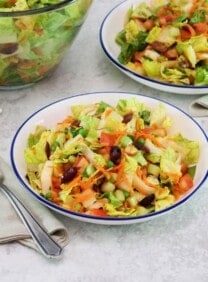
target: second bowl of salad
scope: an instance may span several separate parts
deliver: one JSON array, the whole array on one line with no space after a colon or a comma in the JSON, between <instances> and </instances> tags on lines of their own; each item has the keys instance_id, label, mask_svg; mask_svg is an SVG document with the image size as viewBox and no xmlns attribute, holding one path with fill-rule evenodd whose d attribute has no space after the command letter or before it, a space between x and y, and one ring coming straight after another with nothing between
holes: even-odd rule
<instances>
[{"instance_id":1,"label":"second bowl of salad","mask_svg":"<svg viewBox=\"0 0 208 282\"><path fill-rule=\"evenodd\" d=\"M112 9L103 21L100 31L100 37L101 45L108 58L122 71L127 75L138 82L157 89L178 94L203 94L208 92L208 43L207 39L208 29L207 13L208 9L207 1L193 1L163 0L159 1L127 0Z\"/></svg>"}]
</instances>

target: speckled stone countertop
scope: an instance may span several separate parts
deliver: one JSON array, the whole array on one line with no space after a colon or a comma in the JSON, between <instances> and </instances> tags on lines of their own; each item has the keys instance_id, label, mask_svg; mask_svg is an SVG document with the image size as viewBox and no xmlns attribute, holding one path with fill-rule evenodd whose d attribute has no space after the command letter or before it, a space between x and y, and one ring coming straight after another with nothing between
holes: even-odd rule
<instances>
[{"instance_id":1,"label":"speckled stone countertop","mask_svg":"<svg viewBox=\"0 0 208 282\"><path fill-rule=\"evenodd\" d=\"M154 220L139 224L118 226L105 226L79 222L62 216L58 216L68 227L70 231L70 242L65 249L64 256L60 261L49 261L31 249L15 243L0 246L0 282L8 282L37 282L41 281L60 282L103 282L116 281L163 282L208 282L208 185L207 180L199 191L185 204L173 212ZM29 88L16 91L0 91L0 154L5 161L10 162L9 155L11 141L18 127L28 115L43 106L64 97L81 93L103 91L129 91L163 99L187 111L190 103L198 97L165 93L141 85L127 77L112 65L106 57L101 48L99 41L99 28L107 12L122 0L95 0L83 27L66 58L50 78L44 80ZM207 133L208 129L208 117L198 119Z\"/></svg>"}]
</instances>

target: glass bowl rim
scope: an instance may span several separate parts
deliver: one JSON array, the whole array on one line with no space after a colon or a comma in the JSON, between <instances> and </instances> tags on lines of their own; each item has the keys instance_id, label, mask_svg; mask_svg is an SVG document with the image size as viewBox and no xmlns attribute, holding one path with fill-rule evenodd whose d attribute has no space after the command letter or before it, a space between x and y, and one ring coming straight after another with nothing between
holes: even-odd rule
<instances>
[{"instance_id":1,"label":"glass bowl rim","mask_svg":"<svg viewBox=\"0 0 208 282\"><path fill-rule=\"evenodd\" d=\"M65 0L58 2L54 4L49 5L44 7L32 9L27 10L13 11L0 11L0 17L5 17L3 18L11 17L26 16L31 15L35 15L51 11L59 9L64 7L71 3L78 1L76 0Z\"/></svg>"}]
</instances>

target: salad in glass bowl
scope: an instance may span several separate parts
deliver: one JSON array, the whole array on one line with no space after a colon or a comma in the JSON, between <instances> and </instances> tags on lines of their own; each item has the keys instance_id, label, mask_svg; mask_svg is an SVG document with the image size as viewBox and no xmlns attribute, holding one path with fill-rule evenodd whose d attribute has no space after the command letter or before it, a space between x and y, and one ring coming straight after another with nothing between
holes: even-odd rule
<instances>
[{"instance_id":1,"label":"salad in glass bowl","mask_svg":"<svg viewBox=\"0 0 208 282\"><path fill-rule=\"evenodd\" d=\"M32 84L40 80L45 77L53 71L61 61L78 33L86 17L87 12L91 4L92 0L67 0L61 1L55 0L41 1L33 0L16 0L12 1L0 1L0 89L12 89L21 88Z\"/></svg>"}]
</instances>

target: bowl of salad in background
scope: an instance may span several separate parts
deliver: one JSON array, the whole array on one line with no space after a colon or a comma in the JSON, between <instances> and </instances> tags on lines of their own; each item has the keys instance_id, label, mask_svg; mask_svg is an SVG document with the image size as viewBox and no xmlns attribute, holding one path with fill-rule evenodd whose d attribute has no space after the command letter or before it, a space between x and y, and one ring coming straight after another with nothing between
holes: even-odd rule
<instances>
[{"instance_id":1,"label":"bowl of salad in background","mask_svg":"<svg viewBox=\"0 0 208 282\"><path fill-rule=\"evenodd\" d=\"M188 201L207 178L207 158L208 150L206 134L197 122L180 109L163 101L134 93L105 92L84 94L66 98L50 104L37 111L27 118L19 128L13 139L11 150L11 161L15 174L25 190L29 191L34 198L55 211L66 216L79 220L93 223L114 225L136 223L152 219L174 210L182 204Z\"/></svg>"},{"instance_id":2,"label":"bowl of salad in background","mask_svg":"<svg viewBox=\"0 0 208 282\"><path fill-rule=\"evenodd\" d=\"M15 89L28 86L42 79L51 73L61 61L73 42L86 18L87 13L91 4L92 0L66 0L62 1L54 0L45 1L16 0L14 1L1 1L0 6L0 89Z\"/></svg>"},{"instance_id":3,"label":"bowl of salad in background","mask_svg":"<svg viewBox=\"0 0 208 282\"><path fill-rule=\"evenodd\" d=\"M199 1L187 0L183 1L173 0L153 0L149 1L139 0L127 0L118 5L111 10L104 19L100 29L100 39L101 45L105 53L112 63L128 76L137 81L153 88L177 94L203 94L208 93L208 21L207 17L208 7L207 1Z\"/></svg>"}]
</instances>

